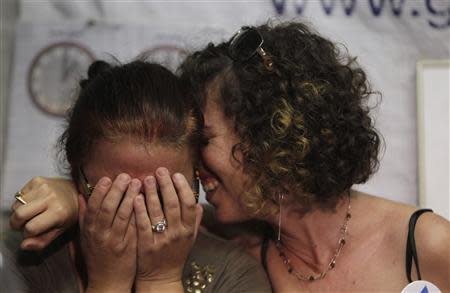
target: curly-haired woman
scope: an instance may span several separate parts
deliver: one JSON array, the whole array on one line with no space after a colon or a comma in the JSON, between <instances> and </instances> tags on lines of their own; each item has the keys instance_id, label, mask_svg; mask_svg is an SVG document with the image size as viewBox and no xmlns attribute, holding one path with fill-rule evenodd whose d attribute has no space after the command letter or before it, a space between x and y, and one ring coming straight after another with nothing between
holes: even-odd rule
<instances>
[{"instance_id":1,"label":"curly-haired woman","mask_svg":"<svg viewBox=\"0 0 450 293\"><path fill-rule=\"evenodd\" d=\"M199 101L204 117L204 133L209 142L201 150L204 170L200 173L207 199L215 208L216 220L221 223L238 223L254 220L262 221L269 227L260 234L241 235L240 242L264 265L275 292L323 291L334 292L400 292L411 280L423 278L434 283L446 293L449 289L449 222L431 212L362 193L351 189L353 185L366 182L379 166L378 155L381 142L369 113L368 100L373 94L363 71L352 57L340 51L334 43L322 37L301 23L282 23L274 26L243 27L230 41L207 47L190 55L180 67L181 79ZM17 230L29 224L40 225L34 220L28 220L35 215L19 213L21 205L16 203L11 223ZM48 180L45 194L73 194L66 182L52 183ZM35 236L24 240L24 245L41 245L54 236ZM44 185L31 181L25 188L36 190ZM77 208L66 204L62 195L56 205ZM51 206L44 213L51 217ZM71 216L67 216L63 223L70 223Z\"/></svg>"}]
</instances>

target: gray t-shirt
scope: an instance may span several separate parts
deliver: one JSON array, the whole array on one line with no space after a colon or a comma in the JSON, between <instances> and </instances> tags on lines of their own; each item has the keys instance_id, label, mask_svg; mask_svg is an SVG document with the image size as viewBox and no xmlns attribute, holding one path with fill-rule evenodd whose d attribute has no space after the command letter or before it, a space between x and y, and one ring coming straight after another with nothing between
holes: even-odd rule
<instances>
[{"instance_id":1,"label":"gray t-shirt","mask_svg":"<svg viewBox=\"0 0 450 293\"><path fill-rule=\"evenodd\" d=\"M183 275L183 283L186 292L211 292L217 293L250 292L272 292L264 270L257 261L240 249L232 244L210 234L199 233L196 241L185 265ZM68 243L72 236L68 233L54 242L42 252L21 251L19 245L22 238L20 233L11 231L3 232L0 247L0 252L3 260L0 292L15 292L76 293L80 292L77 280L75 267L69 255Z\"/></svg>"}]
</instances>

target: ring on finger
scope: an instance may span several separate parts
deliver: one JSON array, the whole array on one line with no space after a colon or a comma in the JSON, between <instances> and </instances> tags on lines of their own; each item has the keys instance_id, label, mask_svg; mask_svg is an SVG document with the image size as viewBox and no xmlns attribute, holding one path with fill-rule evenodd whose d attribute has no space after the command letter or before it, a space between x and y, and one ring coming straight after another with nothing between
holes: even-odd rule
<instances>
[{"instance_id":1,"label":"ring on finger","mask_svg":"<svg viewBox=\"0 0 450 293\"><path fill-rule=\"evenodd\" d=\"M16 195L14 195L16 200L25 205L26 204L28 203L23 199L24 194L20 191L19 191L14 194Z\"/></svg>"},{"instance_id":2,"label":"ring on finger","mask_svg":"<svg viewBox=\"0 0 450 293\"><path fill-rule=\"evenodd\" d=\"M164 217L164 219L158 222L154 225L151 226L153 232L160 233L164 232L167 228L167 221Z\"/></svg>"}]
</instances>

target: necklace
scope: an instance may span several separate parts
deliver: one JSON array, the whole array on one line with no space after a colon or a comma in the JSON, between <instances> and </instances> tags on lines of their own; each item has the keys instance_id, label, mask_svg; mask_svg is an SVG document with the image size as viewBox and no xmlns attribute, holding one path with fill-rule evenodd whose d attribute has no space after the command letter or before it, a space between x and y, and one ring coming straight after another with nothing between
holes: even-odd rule
<instances>
[{"instance_id":1,"label":"necklace","mask_svg":"<svg viewBox=\"0 0 450 293\"><path fill-rule=\"evenodd\" d=\"M286 267L289 274L294 275L298 280L305 281L313 281L323 279L329 271L335 267L337 258L340 254L343 247L346 243L345 238L347 234L348 223L351 217L350 208L350 196L349 199L349 203L347 209L346 215L343 223L340 229L340 236L338 242L337 248L328 265L324 271L319 274L311 275L305 275L298 272L291 264L290 260L285 253L283 247L281 240L280 234L276 243L276 247L282 260Z\"/></svg>"}]
</instances>

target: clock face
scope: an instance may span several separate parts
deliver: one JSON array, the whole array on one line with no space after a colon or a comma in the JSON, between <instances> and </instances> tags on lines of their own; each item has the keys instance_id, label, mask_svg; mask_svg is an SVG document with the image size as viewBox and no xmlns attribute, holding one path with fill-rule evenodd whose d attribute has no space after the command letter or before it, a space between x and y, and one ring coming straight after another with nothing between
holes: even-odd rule
<instances>
[{"instance_id":1,"label":"clock face","mask_svg":"<svg viewBox=\"0 0 450 293\"><path fill-rule=\"evenodd\" d=\"M147 50L140 54L140 56L146 57L153 62L159 63L174 72L187 55L186 51L178 47L172 46L162 45L164 46L158 46Z\"/></svg>"},{"instance_id":2,"label":"clock face","mask_svg":"<svg viewBox=\"0 0 450 293\"><path fill-rule=\"evenodd\" d=\"M94 55L87 49L77 44L68 42L54 44L44 49L35 57L30 68L28 78L28 84L29 92L33 100L39 108L49 114L63 117L72 104L79 81L86 73L89 66L95 59Z\"/></svg>"}]
</instances>

